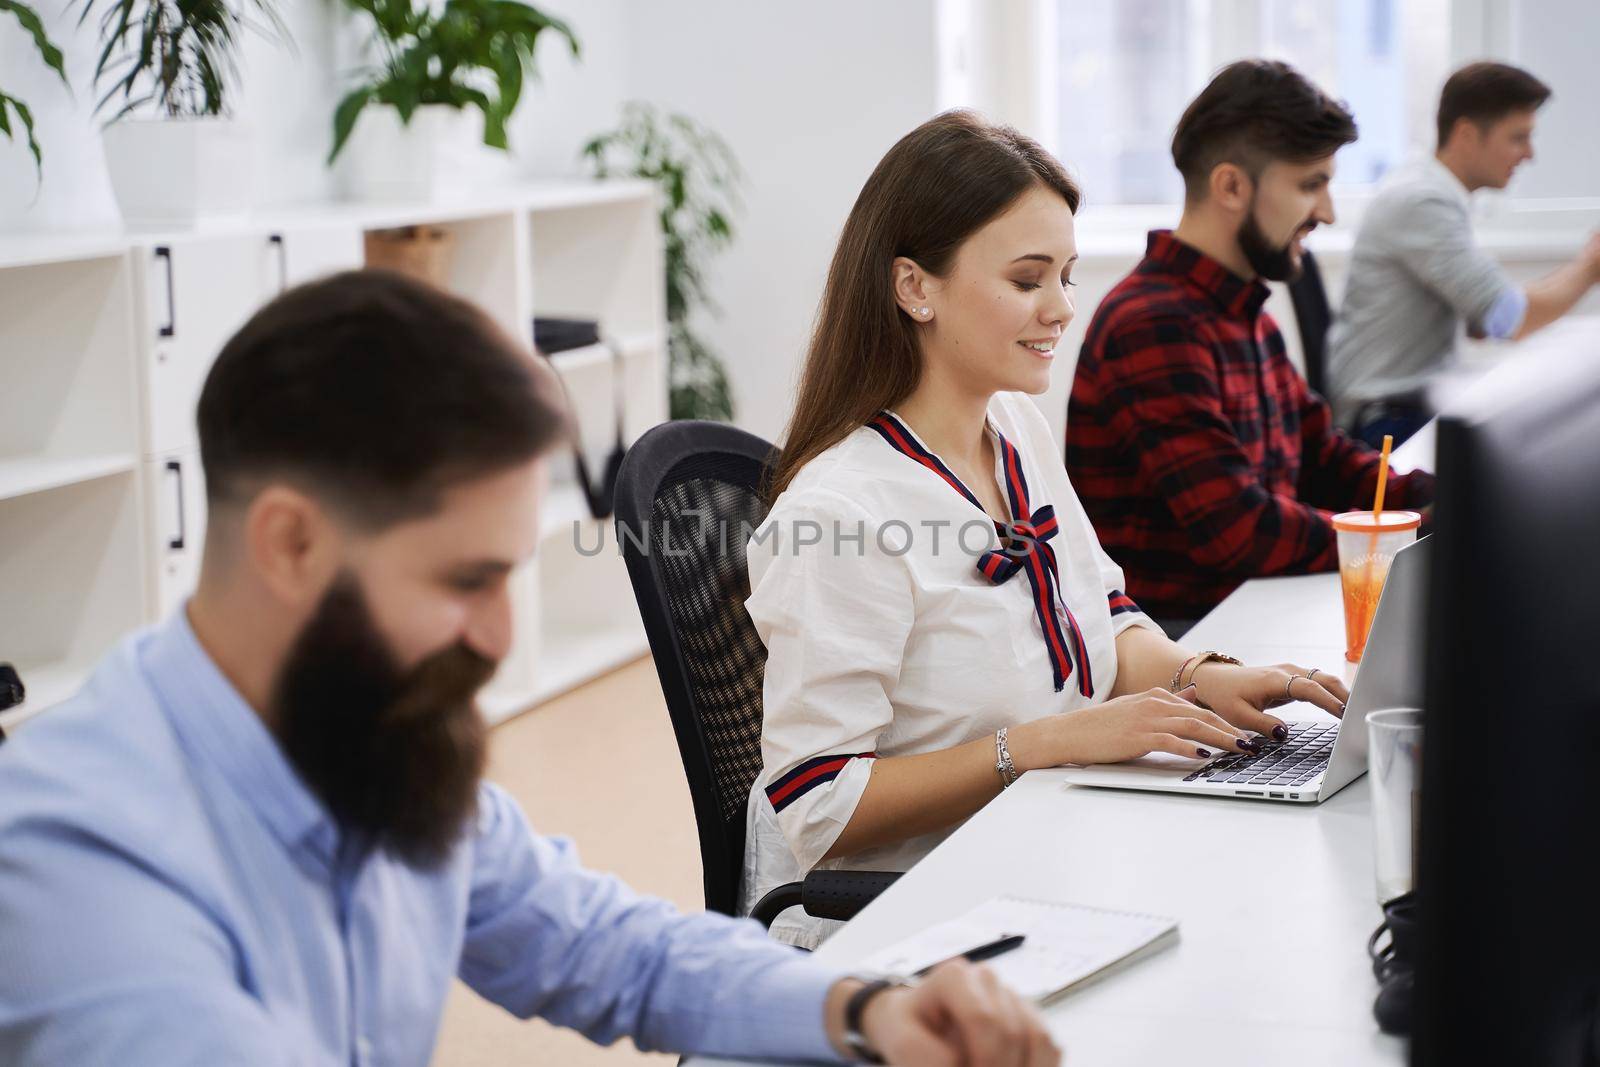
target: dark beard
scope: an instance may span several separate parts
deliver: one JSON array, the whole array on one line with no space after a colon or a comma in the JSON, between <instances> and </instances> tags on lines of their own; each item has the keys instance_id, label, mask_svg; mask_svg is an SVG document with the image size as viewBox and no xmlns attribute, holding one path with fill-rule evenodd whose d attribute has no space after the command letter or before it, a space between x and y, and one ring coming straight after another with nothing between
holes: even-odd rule
<instances>
[{"instance_id":1,"label":"dark beard","mask_svg":"<svg viewBox=\"0 0 1600 1067\"><path fill-rule=\"evenodd\" d=\"M1293 239L1281 246L1273 246L1256 221L1253 202L1238 232L1238 243L1247 261L1259 277L1271 281L1293 282L1298 279L1302 271L1302 265L1294 259L1291 249Z\"/></svg>"},{"instance_id":2,"label":"dark beard","mask_svg":"<svg viewBox=\"0 0 1600 1067\"><path fill-rule=\"evenodd\" d=\"M475 705L475 695L494 672L495 664L458 642L434 653L405 674L374 624L355 576L346 573L337 578L294 644L278 677L272 702L279 742L307 785L321 799L343 834L385 849L414 866L435 867L449 855L472 819L487 747L487 728Z\"/></svg>"}]
</instances>

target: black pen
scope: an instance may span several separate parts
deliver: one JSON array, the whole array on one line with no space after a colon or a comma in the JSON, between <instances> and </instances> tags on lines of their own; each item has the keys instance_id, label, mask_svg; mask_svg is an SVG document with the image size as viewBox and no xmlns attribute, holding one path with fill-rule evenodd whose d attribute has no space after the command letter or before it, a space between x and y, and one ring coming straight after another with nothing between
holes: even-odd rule
<instances>
[{"instance_id":1,"label":"black pen","mask_svg":"<svg viewBox=\"0 0 1600 1067\"><path fill-rule=\"evenodd\" d=\"M970 962L978 962L996 957L1021 946L1025 940L1025 934L1008 934L1001 936L995 940L978 946L948 958L929 965L917 971L912 977L922 978L935 968L953 959L963 958Z\"/></svg>"}]
</instances>

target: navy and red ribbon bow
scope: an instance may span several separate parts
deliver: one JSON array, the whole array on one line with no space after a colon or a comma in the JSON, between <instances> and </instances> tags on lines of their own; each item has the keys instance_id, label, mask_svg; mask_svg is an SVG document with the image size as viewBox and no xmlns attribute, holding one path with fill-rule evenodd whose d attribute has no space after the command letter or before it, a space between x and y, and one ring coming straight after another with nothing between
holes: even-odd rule
<instances>
[{"instance_id":1,"label":"navy and red ribbon bow","mask_svg":"<svg viewBox=\"0 0 1600 1067\"><path fill-rule=\"evenodd\" d=\"M1051 504L1032 511L1019 451L998 432L1011 515L1027 517L1007 525L996 523L1003 547L981 554L976 567L984 577L999 586L1020 572L1026 573L1031 589L1034 608L1045 638L1056 691L1061 691L1074 669L1074 662L1079 666L1077 688L1086 699L1093 696L1094 691L1088 655L1080 628L1060 590L1059 564L1050 541L1060 529ZM896 417L884 411L868 424L892 447L937 474L978 509L984 510L974 494L930 451L921 445Z\"/></svg>"}]
</instances>

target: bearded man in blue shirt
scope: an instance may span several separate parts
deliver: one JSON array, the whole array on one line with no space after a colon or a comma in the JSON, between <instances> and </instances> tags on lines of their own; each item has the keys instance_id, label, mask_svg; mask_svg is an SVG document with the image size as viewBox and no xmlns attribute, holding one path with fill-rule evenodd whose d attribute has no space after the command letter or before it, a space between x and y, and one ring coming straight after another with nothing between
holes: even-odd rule
<instances>
[{"instance_id":1,"label":"bearded man in blue shirt","mask_svg":"<svg viewBox=\"0 0 1600 1067\"><path fill-rule=\"evenodd\" d=\"M0 1062L10 1065L426 1064L452 976L520 1017L539 1016L607 1043L627 1034L647 1050L811 1060L880 1055L894 1062L1055 1064L1058 1056L1037 1015L978 966L945 967L916 989L889 988L868 999L850 1046L845 1007L863 984L766 938L756 923L709 914L687 916L580 867L569 843L536 836L505 793L481 780L487 736L474 699L512 643L508 576L535 548L547 452L565 437L565 414L547 372L471 305L394 274L345 274L289 292L262 310L223 348L208 377L197 410L210 520L197 592L167 622L129 637L102 662L78 696L36 719L0 749Z\"/></svg>"}]
</instances>

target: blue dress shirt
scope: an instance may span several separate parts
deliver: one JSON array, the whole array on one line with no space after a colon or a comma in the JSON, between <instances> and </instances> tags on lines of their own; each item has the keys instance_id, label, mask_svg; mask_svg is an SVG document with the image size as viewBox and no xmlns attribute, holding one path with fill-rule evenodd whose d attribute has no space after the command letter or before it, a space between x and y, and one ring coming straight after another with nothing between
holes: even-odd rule
<instances>
[{"instance_id":1,"label":"blue dress shirt","mask_svg":"<svg viewBox=\"0 0 1600 1067\"><path fill-rule=\"evenodd\" d=\"M641 1047L717 1055L835 1060L822 1025L823 1000L837 973L767 938L756 923L709 914L682 916L664 902L638 897L616 879L582 870L570 843L534 835L507 794L485 783L475 827L441 867L422 871L382 853L353 854L258 718L203 651L180 609L167 623L128 638L101 664L79 696L35 720L0 747L0 1062L9 1065L424 1065L431 1055L448 986L456 974L481 995L521 1017L539 1016L605 1044L629 1034Z\"/></svg>"},{"instance_id":2,"label":"blue dress shirt","mask_svg":"<svg viewBox=\"0 0 1600 1067\"><path fill-rule=\"evenodd\" d=\"M1510 285L1501 291L1485 315L1482 324L1484 334L1489 338L1506 339L1514 335L1521 325L1526 312L1528 301L1525 290L1518 285Z\"/></svg>"}]
</instances>

